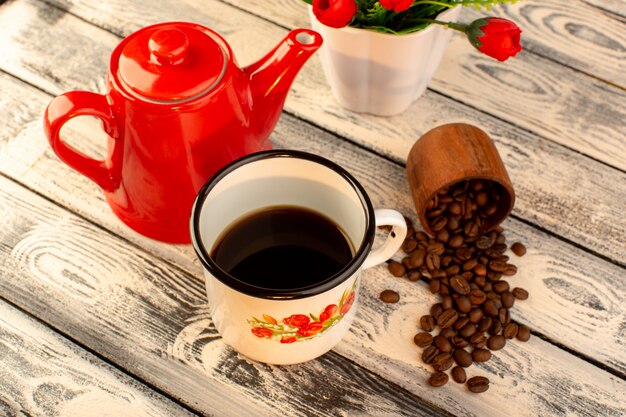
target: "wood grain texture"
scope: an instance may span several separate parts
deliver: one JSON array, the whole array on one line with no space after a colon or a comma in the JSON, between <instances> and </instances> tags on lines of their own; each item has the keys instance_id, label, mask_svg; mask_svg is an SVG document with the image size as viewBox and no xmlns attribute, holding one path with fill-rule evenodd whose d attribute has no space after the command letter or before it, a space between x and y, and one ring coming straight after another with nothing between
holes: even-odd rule
<instances>
[{"instance_id":1,"label":"wood grain texture","mask_svg":"<svg viewBox=\"0 0 626 417\"><path fill-rule=\"evenodd\" d=\"M510 131L490 132L494 136L517 192L516 214L553 229L562 230L565 236L575 236L578 241L605 254L612 253L619 259L624 257L621 208L624 196L610 184L624 183L624 178L613 171L554 145L536 147L536 138L523 132L516 132L521 136L510 136ZM191 249L187 246L164 245L142 237L121 224L110 211L96 186L58 161L42 138L38 113L49 97L6 76L0 76L0 87L7 102L0 101L0 111L21 122L0 132L0 169L34 189L153 253L199 276L200 267ZM344 165L359 178L370 194L376 205L412 211L403 168L358 149L352 145L285 115L272 136L276 146L300 149L320 154ZM540 312L533 317L533 325L546 335L576 350L584 351L597 360L608 364L612 352L622 348L617 343L622 310L609 313L612 330L606 334L606 344L585 339L585 333L572 328L563 334L560 322L542 319ZM568 246L563 275L570 269L588 275L600 293L613 293L600 271L611 270L611 265ZM550 279L553 275L549 270L540 268L536 280ZM76 132L83 143L89 142L90 131ZM537 247L543 247L547 238L538 233ZM26 104L19 108L11 105L19 96ZM611 275L619 278L621 269L615 268ZM582 257L588 259L583 266L577 260ZM617 368L623 367L624 359L619 359ZM544 256L548 259L551 255L548 250ZM612 238L602 239L604 233ZM583 311L580 321L586 319Z\"/></svg>"},{"instance_id":2,"label":"wood grain texture","mask_svg":"<svg viewBox=\"0 0 626 417\"><path fill-rule=\"evenodd\" d=\"M626 17L626 3L622 0L583 0L584 3L591 5L602 10L608 11L618 16L622 17Z\"/></svg>"},{"instance_id":3,"label":"wood grain texture","mask_svg":"<svg viewBox=\"0 0 626 417\"><path fill-rule=\"evenodd\" d=\"M221 342L207 314L199 281L136 249L7 180L0 177L0 215L7 227L0 232L0 261L7 267L0 277L0 290L7 298L120 365L203 412L234 415L252 410L265 415L333 415L341 413L375 415L437 415L438 411L421 403L407 391L426 398L456 414L484 416L498 414L498 404L504 404L511 398L522 398L526 408L514 411L513 415L551 414L556 410L575 415L597 415L602 412L618 415L626 411L622 399L626 392L625 382L539 339L524 345L512 344L491 362L472 372L490 376L494 383L488 398L466 397L460 386L451 385L441 390L432 390L426 386L427 371L417 358L419 354L411 339L418 318L434 300L422 285L390 277L382 266L365 274L361 304L354 329L335 349L341 356L331 352L318 360L291 367L267 366L244 360ZM379 290L390 287L400 291L403 302L393 306L378 302ZM354 365L356 360L401 386L404 390ZM576 393L574 401L562 401L562 392ZM522 274L517 279L524 284Z\"/></svg>"},{"instance_id":4,"label":"wood grain texture","mask_svg":"<svg viewBox=\"0 0 626 417\"><path fill-rule=\"evenodd\" d=\"M0 415L7 416L21 415L78 417L89 416L117 416L130 415L139 417L158 416L191 416L191 413L78 347L49 328L4 302L0 301L0 382Z\"/></svg>"},{"instance_id":5,"label":"wood grain texture","mask_svg":"<svg viewBox=\"0 0 626 417\"><path fill-rule=\"evenodd\" d=\"M292 367L274 367L248 363L221 342L211 322L206 319L206 299L202 282L143 252L0 176L0 218L4 227L0 232L0 264L5 265L0 275L0 292L6 298L119 365L202 413L222 415L312 415L365 414L396 415L406 411L409 415L429 416L446 414L367 370L332 352L319 360Z\"/></svg>"},{"instance_id":6,"label":"wood grain texture","mask_svg":"<svg viewBox=\"0 0 626 417\"><path fill-rule=\"evenodd\" d=\"M572 241L626 265L626 228L621 211L625 197L620 190L626 183L626 175L537 136L430 92L424 96L425 111L407 113L399 118L382 118L362 116L340 110L330 97L324 95L322 74L314 61L307 64L296 80L287 102L299 102L304 113L295 112L298 117L321 114L316 123L380 153L394 156L403 161L414 141L430 127L446 122L463 121L479 126L495 140L518 195L517 205L514 213ZM246 27L255 27L265 35L253 37L268 48L285 34L283 30L219 3L212 4L219 28L228 27L235 31L233 22L239 22L237 32L229 32L228 40L234 43L235 51L248 58L262 55L264 49L244 38ZM65 82L63 65L53 66L57 74L53 92L103 83L105 68L81 60L73 70L85 78L81 81ZM14 51L11 70L24 79L36 81L37 76L30 73L30 59L46 61L40 57L31 58L30 46L39 38L18 36L4 31L0 36L0 44L7 38L24 45ZM81 215L92 209L84 206L83 197L73 196L71 190L77 186L68 184L69 169L61 168L68 174L54 179L45 174L59 165L54 160L41 160L41 175L33 174L33 180L43 183L57 182L53 185L64 190L55 197L64 203L73 198ZM49 6L37 2L24 1L7 5L0 12L0 23L14 14L30 16L26 25L41 27L46 24L38 16L45 13ZM61 23L47 29L51 39L75 39L75 32L88 33L94 27L69 15L62 18ZM616 148L610 153L626 162L626 143L620 133L608 128L597 150ZM118 41L112 42L107 32L102 31L102 36L94 34L94 41L82 47L98 50L107 57ZM313 134L308 129L295 129L296 140L285 144L274 142L279 146L298 146L315 139L319 131ZM100 219L120 231L124 229L101 205L102 209L94 219ZM50 42L49 57L58 55L54 48L63 49L63 43ZM82 143L90 143L96 131L82 132ZM614 103L617 112L626 111L621 103ZM42 111L47 99L35 111ZM126 233L137 241L141 237ZM154 243L146 242L147 247L155 247ZM101 43L103 39L109 39L106 45ZM12 162L20 167L23 162ZM279 124L275 131L284 128ZM527 73L532 73L533 69L529 67ZM529 98L528 106L534 102Z\"/></svg>"}]
</instances>

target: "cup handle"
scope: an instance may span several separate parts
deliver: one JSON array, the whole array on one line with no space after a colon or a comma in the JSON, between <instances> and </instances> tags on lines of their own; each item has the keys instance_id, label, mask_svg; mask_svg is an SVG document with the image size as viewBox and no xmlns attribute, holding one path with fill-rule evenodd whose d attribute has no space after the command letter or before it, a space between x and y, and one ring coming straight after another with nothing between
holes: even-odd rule
<instances>
[{"instance_id":1,"label":"cup handle","mask_svg":"<svg viewBox=\"0 0 626 417\"><path fill-rule=\"evenodd\" d=\"M406 236L407 230L407 226L406 221L400 213L394 210L388 209L379 209L375 211L375 223L377 227L387 225L393 227L383 244L368 255L362 266L365 269L377 265L386 261L394 255L401 246Z\"/></svg>"},{"instance_id":2,"label":"cup handle","mask_svg":"<svg viewBox=\"0 0 626 417\"><path fill-rule=\"evenodd\" d=\"M117 138L117 128L114 117L106 96L99 94L83 91L74 91L59 95L52 100L46 109L44 117L44 130L52 148L62 161L74 169L92 180L106 191L113 191L115 187L115 181L110 161L93 159L71 146L65 143L60 136L60 131L63 125L70 119L76 116L85 115L95 116L101 119L106 133L113 138Z\"/></svg>"}]
</instances>

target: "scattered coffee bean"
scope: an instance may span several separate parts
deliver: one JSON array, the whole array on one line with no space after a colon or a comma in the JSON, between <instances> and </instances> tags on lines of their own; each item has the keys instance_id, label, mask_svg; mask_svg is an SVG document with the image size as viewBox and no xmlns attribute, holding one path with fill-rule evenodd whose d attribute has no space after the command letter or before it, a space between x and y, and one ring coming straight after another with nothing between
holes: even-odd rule
<instances>
[{"instance_id":1,"label":"scattered coffee bean","mask_svg":"<svg viewBox=\"0 0 626 417\"><path fill-rule=\"evenodd\" d=\"M423 362L427 364L431 364L435 357L440 353L435 346L431 345L431 346L426 347L422 353L422 358Z\"/></svg>"},{"instance_id":2,"label":"scattered coffee bean","mask_svg":"<svg viewBox=\"0 0 626 417\"><path fill-rule=\"evenodd\" d=\"M430 333L424 332L419 332L421 333L417 333L414 337L414 343L420 347L425 347L430 346L433 342L433 337Z\"/></svg>"},{"instance_id":3,"label":"scattered coffee bean","mask_svg":"<svg viewBox=\"0 0 626 417\"><path fill-rule=\"evenodd\" d=\"M472 323L467 323L459 332L460 336L461 336L467 339L471 337L477 331L476 326L476 325Z\"/></svg>"},{"instance_id":4,"label":"scattered coffee bean","mask_svg":"<svg viewBox=\"0 0 626 417\"><path fill-rule=\"evenodd\" d=\"M392 261L388 263L388 269L391 274L396 277L400 277L406 274L406 269L404 265L403 264L396 261Z\"/></svg>"},{"instance_id":5,"label":"scattered coffee bean","mask_svg":"<svg viewBox=\"0 0 626 417\"><path fill-rule=\"evenodd\" d=\"M465 370L461 367L460 366L456 366L452 368L451 373L452 378L455 382L460 383L465 383L466 381L466 374Z\"/></svg>"},{"instance_id":6,"label":"scattered coffee bean","mask_svg":"<svg viewBox=\"0 0 626 417\"><path fill-rule=\"evenodd\" d=\"M472 308L472 304L470 300L467 296L461 296L456 299L456 303L458 311L461 313L468 313L470 312Z\"/></svg>"},{"instance_id":7,"label":"scattered coffee bean","mask_svg":"<svg viewBox=\"0 0 626 417\"><path fill-rule=\"evenodd\" d=\"M381 300L386 303L394 303L398 302L400 297L398 293L392 290L385 290L381 292L380 297Z\"/></svg>"},{"instance_id":8,"label":"scattered coffee bean","mask_svg":"<svg viewBox=\"0 0 626 417\"><path fill-rule=\"evenodd\" d=\"M456 333L451 327L447 327L449 328L442 329L439 334L444 337L449 339L455 336L456 334Z\"/></svg>"},{"instance_id":9,"label":"scattered coffee bean","mask_svg":"<svg viewBox=\"0 0 626 417\"><path fill-rule=\"evenodd\" d=\"M502 349L505 345L506 344L506 340L504 336L502 335L493 335L488 339L487 343L487 347L491 350L498 350Z\"/></svg>"},{"instance_id":10,"label":"scattered coffee bean","mask_svg":"<svg viewBox=\"0 0 626 417\"><path fill-rule=\"evenodd\" d=\"M484 312L479 308L473 308L469 313L468 317L470 322L477 324L482 320L484 316Z\"/></svg>"},{"instance_id":11,"label":"scattered coffee bean","mask_svg":"<svg viewBox=\"0 0 626 417\"><path fill-rule=\"evenodd\" d=\"M529 295L528 291L522 288L517 287L513 289L512 292L515 298L520 300L524 300L528 299Z\"/></svg>"},{"instance_id":12,"label":"scattered coffee bean","mask_svg":"<svg viewBox=\"0 0 626 417\"><path fill-rule=\"evenodd\" d=\"M517 333L516 338L521 341L524 342L528 341L530 337L530 330L527 326L523 325L520 325Z\"/></svg>"},{"instance_id":13,"label":"scattered coffee bean","mask_svg":"<svg viewBox=\"0 0 626 417\"><path fill-rule=\"evenodd\" d=\"M431 364L436 371L444 372L452 367L454 363L453 357L448 353L439 353L433 360L432 364Z\"/></svg>"},{"instance_id":14,"label":"scattered coffee bean","mask_svg":"<svg viewBox=\"0 0 626 417\"><path fill-rule=\"evenodd\" d=\"M440 387L444 385L448 382L449 378L447 374L443 372L436 372L432 374L431 375L429 379L429 384L434 387Z\"/></svg>"},{"instance_id":15,"label":"scattered coffee bean","mask_svg":"<svg viewBox=\"0 0 626 417\"><path fill-rule=\"evenodd\" d=\"M518 328L519 328L517 324L511 322L504 327L503 332L503 336L507 339L512 339L516 337L518 332Z\"/></svg>"},{"instance_id":16,"label":"scattered coffee bean","mask_svg":"<svg viewBox=\"0 0 626 417\"><path fill-rule=\"evenodd\" d=\"M480 376L476 376L467 380L467 386L469 390L474 393L481 393L487 391L489 387L489 382L488 378Z\"/></svg>"},{"instance_id":17,"label":"scattered coffee bean","mask_svg":"<svg viewBox=\"0 0 626 417\"><path fill-rule=\"evenodd\" d=\"M486 349L482 348L477 348L471 353L473 361L478 362L484 362L488 361L491 357L492 355L490 351Z\"/></svg>"},{"instance_id":18,"label":"scattered coffee bean","mask_svg":"<svg viewBox=\"0 0 626 417\"><path fill-rule=\"evenodd\" d=\"M443 329L452 326L457 319L458 318L458 314L454 309L450 308L443 311L439 317L437 319L437 323L439 327Z\"/></svg>"},{"instance_id":19,"label":"scattered coffee bean","mask_svg":"<svg viewBox=\"0 0 626 417\"><path fill-rule=\"evenodd\" d=\"M515 298L512 292L508 291L506 291L501 294L501 300L503 307L507 308L507 309L511 308L514 304L515 302Z\"/></svg>"},{"instance_id":20,"label":"scattered coffee bean","mask_svg":"<svg viewBox=\"0 0 626 417\"><path fill-rule=\"evenodd\" d=\"M483 332L479 330L479 332L473 334L470 338L470 343L474 348L479 349L483 348L486 346L487 338Z\"/></svg>"},{"instance_id":21,"label":"scattered coffee bean","mask_svg":"<svg viewBox=\"0 0 626 417\"><path fill-rule=\"evenodd\" d=\"M420 326L423 330L427 332L431 332L434 329L435 325L435 318L431 315L425 315L420 318Z\"/></svg>"},{"instance_id":22,"label":"scattered coffee bean","mask_svg":"<svg viewBox=\"0 0 626 417\"><path fill-rule=\"evenodd\" d=\"M472 356L470 353L463 349L456 349L453 354L454 359L459 366L464 367L468 367L473 363Z\"/></svg>"},{"instance_id":23,"label":"scattered coffee bean","mask_svg":"<svg viewBox=\"0 0 626 417\"><path fill-rule=\"evenodd\" d=\"M468 340L460 336L454 336L450 338L450 341L453 346L454 347L458 349L466 348L469 344Z\"/></svg>"},{"instance_id":24,"label":"scattered coffee bean","mask_svg":"<svg viewBox=\"0 0 626 417\"><path fill-rule=\"evenodd\" d=\"M519 242L515 242L511 247L511 249L515 255L519 256L520 257L526 254L526 248L523 244Z\"/></svg>"},{"instance_id":25,"label":"scattered coffee bean","mask_svg":"<svg viewBox=\"0 0 626 417\"><path fill-rule=\"evenodd\" d=\"M437 348L440 352L448 353L452 351L452 345L448 339L440 335L439 335L435 337L434 336L433 343Z\"/></svg>"},{"instance_id":26,"label":"scattered coffee bean","mask_svg":"<svg viewBox=\"0 0 626 417\"><path fill-rule=\"evenodd\" d=\"M417 241L413 239L406 239L403 243L402 248L405 253L410 253L416 249L418 245ZM409 236L408 232L406 236Z\"/></svg>"}]
</instances>

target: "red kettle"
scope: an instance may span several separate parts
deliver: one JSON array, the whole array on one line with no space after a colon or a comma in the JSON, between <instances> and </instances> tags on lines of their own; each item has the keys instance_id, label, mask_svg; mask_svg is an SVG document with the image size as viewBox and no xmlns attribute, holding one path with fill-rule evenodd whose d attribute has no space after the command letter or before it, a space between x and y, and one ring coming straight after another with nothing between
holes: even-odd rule
<instances>
[{"instance_id":1,"label":"red kettle","mask_svg":"<svg viewBox=\"0 0 626 417\"><path fill-rule=\"evenodd\" d=\"M311 55L321 46L322 40L318 33L304 29L293 30L271 51L257 62L244 68L238 67L230 47L219 34L196 23L171 22L146 27L128 36L113 51L107 76L107 91L105 95L82 91L73 91L56 96L47 107L44 117L44 130L52 147L61 160L96 183L104 190L108 202L115 214L132 229L151 238L172 243L190 243L189 220L192 204L198 191L208 178L228 162L247 154L272 148L268 138L280 116L287 93L296 74ZM59 135L62 125L79 114L99 117L108 136L108 157L104 160L92 159L64 142Z\"/></svg>"}]
</instances>

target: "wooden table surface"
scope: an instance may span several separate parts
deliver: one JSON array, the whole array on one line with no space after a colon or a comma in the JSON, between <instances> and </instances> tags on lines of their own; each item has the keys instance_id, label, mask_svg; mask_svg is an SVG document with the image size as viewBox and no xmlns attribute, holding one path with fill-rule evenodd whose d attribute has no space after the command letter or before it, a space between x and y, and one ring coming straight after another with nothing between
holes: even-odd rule
<instances>
[{"instance_id":1,"label":"wooden table surface","mask_svg":"<svg viewBox=\"0 0 626 417\"><path fill-rule=\"evenodd\" d=\"M42 111L55 94L78 89L103 92L110 53L123 37L148 24L171 20L194 21L217 30L229 41L241 66L256 61L292 28L309 26L305 5L299 0L148 1L16 0L0 2L0 375L0 416L171 416L186 415L419 416L457 415L462 416L622 416L626 414L626 8L625 0L526 0L493 12L516 21L523 30L524 51L504 65L479 54L459 34L454 36L429 90L404 113L389 119L347 112L333 100L316 56L307 63L294 83L280 121L271 138L276 148L292 148L318 153L344 166L361 181L377 207L392 207L416 220L403 169L408 151L419 136L437 125L461 120L481 127L494 139L516 189L517 199L513 213L503 224L509 242L522 241L529 253L514 260L520 270L511 282L530 291L530 298L513 306L512 318L532 328L530 342L511 341L486 364L470 367L470 374L488 376L492 387L484 394L470 394L464 386L452 382L436 390L427 384L430 368L419 359L421 351L412 341L419 319L436 299L425 283L393 278L382 265L364 273L360 307L353 328L334 350L312 362L291 366L270 366L246 360L222 343L207 312L203 273L190 245L165 245L134 233L114 217L97 186L62 163L51 150L42 131ZM92 155L105 155L105 136L93 119L77 117L65 129L69 141ZM382 289L395 289L402 297L397 304L383 304L378 297ZM462 21L470 21L481 13L469 8L462 11Z\"/></svg>"}]
</instances>

